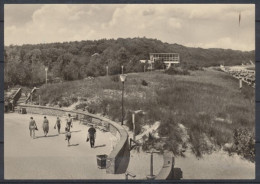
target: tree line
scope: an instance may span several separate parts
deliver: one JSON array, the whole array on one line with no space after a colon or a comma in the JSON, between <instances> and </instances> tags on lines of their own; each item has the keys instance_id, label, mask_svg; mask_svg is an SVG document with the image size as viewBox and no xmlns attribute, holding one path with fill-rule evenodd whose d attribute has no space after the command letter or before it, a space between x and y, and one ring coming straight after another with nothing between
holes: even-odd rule
<instances>
[{"instance_id":1,"label":"tree line","mask_svg":"<svg viewBox=\"0 0 260 184\"><path fill-rule=\"evenodd\" d=\"M34 45L28 44L20 46L15 45L5 46L5 70L4 79L6 84L31 86L43 84L45 81L45 68L48 67L48 80L56 79L57 77L68 81L82 79L89 76L93 77L105 75L108 67L109 75L113 75L121 73L121 67L123 64L125 73L132 72L142 72L149 65L146 63L141 63L140 60L149 60L149 53L164 52L162 53L172 52L180 54L181 63L184 65L194 65L202 67L215 66L220 64L231 65L236 65L250 60L254 61L254 51L246 52L221 49L213 49L191 48L176 44L172 44L164 43L157 39L137 38L119 38L117 39L105 39L90 41L79 41L58 43L40 44ZM162 61L158 61L155 65L158 69L163 68Z\"/></svg>"}]
</instances>

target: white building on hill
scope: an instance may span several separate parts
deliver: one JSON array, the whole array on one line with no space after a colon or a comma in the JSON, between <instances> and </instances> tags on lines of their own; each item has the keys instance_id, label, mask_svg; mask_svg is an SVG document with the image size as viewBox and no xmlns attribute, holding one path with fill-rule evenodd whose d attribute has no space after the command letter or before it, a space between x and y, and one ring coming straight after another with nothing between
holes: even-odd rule
<instances>
[{"instance_id":1,"label":"white building on hill","mask_svg":"<svg viewBox=\"0 0 260 184\"><path fill-rule=\"evenodd\" d=\"M150 54L150 59L151 63L153 63L158 60L160 60L164 62L167 68L168 68L172 65L175 64L179 64L180 62L180 57L178 53L150 53L149 56Z\"/></svg>"}]
</instances>

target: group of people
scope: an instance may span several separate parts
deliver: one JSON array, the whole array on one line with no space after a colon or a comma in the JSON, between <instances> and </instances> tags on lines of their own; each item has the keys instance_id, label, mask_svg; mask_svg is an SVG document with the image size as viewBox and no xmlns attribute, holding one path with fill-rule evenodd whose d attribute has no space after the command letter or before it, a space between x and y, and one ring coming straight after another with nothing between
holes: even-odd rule
<instances>
[{"instance_id":1,"label":"group of people","mask_svg":"<svg viewBox=\"0 0 260 184\"><path fill-rule=\"evenodd\" d=\"M68 114L68 118L66 119L65 136L65 140L67 140L68 144L69 147L70 145L71 133L70 129L72 128L72 118L70 114ZM91 126L88 130L87 143L89 140L90 144L90 148L94 148L96 136L96 129L95 129L92 124ZM30 137L34 139L35 139L35 130L38 130L37 124L36 123L32 116L30 119L29 125ZM49 122L46 116L44 116L44 118L42 126L45 138L47 135L49 131ZM55 130L57 127L58 133L59 134L60 134L61 124L61 120L58 116L54 127Z\"/></svg>"}]
</instances>

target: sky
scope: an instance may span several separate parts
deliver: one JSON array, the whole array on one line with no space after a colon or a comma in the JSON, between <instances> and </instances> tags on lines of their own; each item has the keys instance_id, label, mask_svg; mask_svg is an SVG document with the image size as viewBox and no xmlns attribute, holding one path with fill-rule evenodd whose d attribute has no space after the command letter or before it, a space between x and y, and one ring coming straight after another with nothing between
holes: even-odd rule
<instances>
[{"instance_id":1,"label":"sky","mask_svg":"<svg viewBox=\"0 0 260 184\"><path fill-rule=\"evenodd\" d=\"M22 4L5 4L4 11L4 23L5 45L15 45L45 43L88 40L96 40L105 38L109 39L142 37L153 38L169 43L176 43L182 45L191 47L212 48L220 48L237 50L250 51L255 49L255 6L252 4L237 5L233 4L208 4L204 5L188 4L87 4ZM239 25L239 14L241 14L241 20Z\"/></svg>"}]
</instances>

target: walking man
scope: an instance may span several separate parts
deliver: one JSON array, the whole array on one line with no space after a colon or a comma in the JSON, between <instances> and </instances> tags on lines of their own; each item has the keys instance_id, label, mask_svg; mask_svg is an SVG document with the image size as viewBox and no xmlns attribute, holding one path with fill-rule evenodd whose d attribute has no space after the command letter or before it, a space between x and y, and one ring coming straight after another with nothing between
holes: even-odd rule
<instances>
[{"instance_id":1,"label":"walking man","mask_svg":"<svg viewBox=\"0 0 260 184\"><path fill-rule=\"evenodd\" d=\"M72 129L72 118L70 114L68 114L67 123L67 127L69 132L71 127Z\"/></svg>"},{"instance_id":2,"label":"walking man","mask_svg":"<svg viewBox=\"0 0 260 184\"><path fill-rule=\"evenodd\" d=\"M49 129L49 122L47 118L46 117L45 115L44 117L43 126L44 136L46 137L48 133Z\"/></svg>"},{"instance_id":3,"label":"walking man","mask_svg":"<svg viewBox=\"0 0 260 184\"><path fill-rule=\"evenodd\" d=\"M54 129L55 128L57 127L58 133L59 134L60 134L61 122L61 121L58 116L56 122Z\"/></svg>"},{"instance_id":4,"label":"walking man","mask_svg":"<svg viewBox=\"0 0 260 184\"><path fill-rule=\"evenodd\" d=\"M35 120L34 121L32 116L30 119L29 125L30 135L31 138L35 139L35 130L37 130L37 126Z\"/></svg>"},{"instance_id":5,"label":"walking man","mask_svg":"<svg viewBox=\"0 0 260 184\"><path fill-rule=\"evenodd\" d=\"M95 148L94 147L96 136L96 130L93 126L92 124L88 131L88 140L89 138L91 148Z\"/></svg>"},{"instance_id":6,"label":"walking man","mask_svg":"<svg viewBox=\"0 0 260 184\"><path fill-rule=\"evenodd\" d=\"M65 120L67 121L65 130L66 132L70 132L70 128L72 127L72 119L70 114L68 114L68 118ZM69 139L68 138L67 134L66 136L65 134L65 140Z\"/></svg>"}]
</instances>

